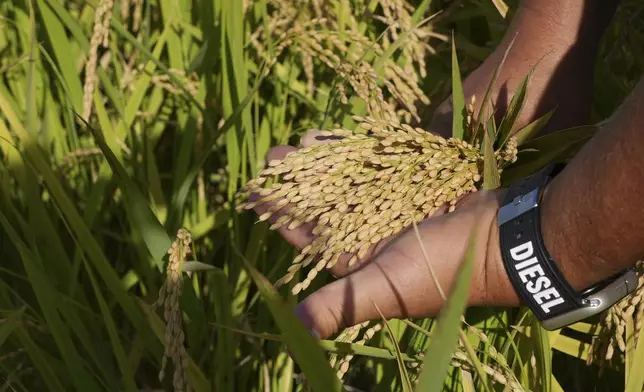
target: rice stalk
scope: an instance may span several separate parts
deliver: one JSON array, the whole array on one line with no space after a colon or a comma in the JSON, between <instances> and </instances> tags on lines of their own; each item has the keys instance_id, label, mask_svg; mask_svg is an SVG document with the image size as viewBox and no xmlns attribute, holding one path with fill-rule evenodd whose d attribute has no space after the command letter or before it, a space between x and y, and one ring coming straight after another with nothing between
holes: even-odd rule
<instances>
[{"instance_id":1,"label":"rice stalk","mask_svg":"<svg viewBox=\"0 0 644 392\"><path fill-rule=\"evenodd\" d=\"M114 4L114 0L102 0L96 10L92 36L90 42L90 47L89 56L85 66L85 75L83 105L83 119L88 122L91 115L93 95L97 78L97 73L98 47L107 47L109 43L109 28Z\"/></svg>"},{"instance_id":2,"label":"rice stalk","mask_svg":"<svg viewBox=\"0 0 644 392\"><path fill-rule=\"evenodd\" d=\"M163 358L159 378L161 382L164 378L168 359L172 360L174 366L173 385L175 392L191 391L187 376L188 362L188 355L184 344L185 336L182 324L182 313L179 301L183 288L182 267L187 257L191 252L192 235L186 229L180 229L177 234L176 239L168 251L169 257L166 280L160 290L158 300L153 304L153 308L163 305L166 326Z\"/></svg>"}]
</instances>

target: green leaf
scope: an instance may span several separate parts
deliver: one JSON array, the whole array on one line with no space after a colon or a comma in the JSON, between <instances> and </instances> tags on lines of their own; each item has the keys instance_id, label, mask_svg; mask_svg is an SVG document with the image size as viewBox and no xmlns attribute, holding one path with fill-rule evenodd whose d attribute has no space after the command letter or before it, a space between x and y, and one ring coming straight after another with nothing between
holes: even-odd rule
<instances>
[{"instance_id":1,"label":"green leaf","mask_svg":"<svg viewBox=\"0 0 644 392\"><path fill-rule=\"evenodd\" d=\"M59 309L60 303L60 296L45 273L42 268L42 262L38 256L28 248L18 235L4 214L0 211L0 223L19 253L22 262L45 320L58 349L64 361L76 391L98 390L98 385L86 367L86 364L77 350L67 327L61 318Z\"/></svg>"},{"instance_id":2,"label":"green leaf","mask_svg":"<svg viewBox=\"0 0 644 392\"><path fill-rule=\"evenodd\" d=\"M644 368L644 334L640 334L638 338L636 346L635 353L632 360L631 370L629 372L629 376L625 388L625 392L641 392L644 387L644 373L640 370Z\"/></svg>"},{"instance_id":3,"label":"green leaf","mask_svg":"<svg viewBox=\"0 0 644 392\"><path fill-rule=\"evenodd\" d=\"M25 308L24 307L17 310L11 312L9 316L5 318L5 322L0 325L0 346L1 348L8 337L9 337L20 324L21 318L24 313Z\"/></svg>"},{"instance_id":4,"label":"green leaf","mask_svg":"<svg viewBox=\"0 0 644 392\"><path fill-rule=\"evenodd\" d=\"M325 351L342 355L358 355L371 358L388 359L397 359L397 354L388 349L370 346L362 344L351 343L332 340L320 340L319 344ZM226 326L212 321L211 324L218 328L228 329L234 332L259 339L280 342L286 341L281 335L266 333L247 331ZM410 356L404 353L400 353L400 358L404 361L416 361L420 358ZM406 320L401 321L406 322Z\"/></svg>"},{"instance_id":5,"label":"green leaf","mask_svg":"<svg viewBox=\"0 0 644 392\"><path fill-rule=\"evenodd\" d=\"M182 268L183 272L194 272L201 271L218 270L220 269L216 267L202 262L196 261L188 261L183 263Z\"/></svg>"},{"instance_id":6,"label":"green leaf","mask_svg":"<svg viewBox=\"0 0 644 392\"><path fill-rule=\"evenodd\" d=\"M159 270L163 268L163 260L166 255L167 250L171 247L172 241L154 214L147 200L127 173L107 144L102 133L89 126L83 121L93 136L100 149L107 160L119 183L126 201L125 205L128 211L128 217L133 227L138 230Z\"/></svg>"},{"instance_id":7,"label":"green leaf","mask_svg":"<svg viewBox=\"0 0 644 392\"><path fill-rule=\"evenodd\" d=\"M333 371L319 344L313 336L297 317L292 306L281 298L279 294L265 277L240 254L240 257L244 263L249 273L265 300L275 321L282 332L285 340L293 357L304 373L313 391L328 392L334 391L339 392L343 390L341 383Z\"/></svg>"},{"instance_id":8,"label":"green leaf","mask_svg":"<svg viewBox=\"0 0 644 392\"><path fill-rule=\"evenodd\" d=\"M467 305L470 282L474 263L475 233L471 233L464 261L461 264L446 302L441 309L432 341L425 353L423 364L415 391L429 392L440 391L446 376L461 329L461 318Z\"/></svg>"},{"instance_id":9,"label":"green leaf","mask_svg":"<svg viewBox=\"0 0 644 392\"><path fill-rule=\"evenodd\" d=\"M545 127L552 116L555 110L550 111L543 116L535 120L529 124L518 130L514 135L517 142L517 146L522 146L526 142L533 138L536 135Z\"/></svg>"},{"instance_id":10,"label":"green leaf","mask_svg":"<svg viewBox=\"0 0 644 392\"><path fill-rule=\"evenodd\" d=\"M474 133L471 137L471 142L473 142L477 139L479 130L484 122L483 120L486 113L490 104L493 89L499 74L500 70L505 62L508 54L512 47L514 43L514 37L505 52L500 62L495 68L494 72L486 90L486 92L483 98L479 112L474 123Z\"/></svg>"},{"instance_id":11,"label":"green leaf","mask_svg":"<svg viewBox=\"0 0 644 392\"><path fill-rule=\"evenodd\" d=\"M375 302L373 304L379 314L385 325L386 329L389 334L390 339L395 351L396 356L396 360L398 367L399 371L399 375L402 379L402 388L404 392L412 392L412 386L406 367L402 358L402 353L399 346L394 333L390 325L387 321Z\"/></svg>"},{"instance_id":12,"label":"green leaf","mask_svg":"<svg viewBox=\"0 0 644 392\"><path fill-rule=\"evenodd\" d=\"M452 133L452 137L460 139L464 138L465 99L458 61L455 45L453 34L452 35L452 100L453 112Z\"/></svg>"},{"instance_id":13,"label":"green leaf","mask_svg":"<svg viewBox=\"0 0 644 392\"><path fill-rule=\"evenodd\" d=\"M590 140L599 128L595 125L570 128L548 134L532 140L525 143L519 153L518 160L511 166L506 168L503 173L503 184L506 186L537 171L551 163L564 161L571 156L589 140Z\"/></svg>"},{"instance_id":14,"label":"green leaf","mask_svg":"<svg viewBox=\"0 0 644 392\"><path fill-rule=\"evenodd\" d=\"M532 336L535 348L535 356L537 360L537 366L538 374L540 377L541 382L540 383L541 391L546 392L550 392L551 390L552 358L551 357L552 351L549 340L549 332L543 328L537 319L533 316L532 321L532 331L536 332Z\"/></svg>"},{"instance_id":15,"label":"green leaf","mask_svg":"<svg viewBox=\"0 0 644 392\"><path fill-rule=\"evenodd\" d=\"M497 161L494 155L493 138L486 132L483 143L484 151L484 164L483 187L487 190L493 190L499 188L501 183L500 180L500 175L497 164Z\"/></svg>"},{"instance_id":16,"label":"green leaf","mask_svg":"<svg viewBox=\"0 0 644 392\"><path fill-rule=\"evenodd\" d=\"M110 312L109 308L92 271L84 257L83 259L88 275L98 303L110 339L111 347L114 352L115 357L122 375L126 391L133 392L137 391L134 374L127 360L125 351L120 339L117 326Z\"/></svg>"},{"instance_id":17,"label":"green leaf","mask_svg":"<svg viewBox=\"0 0 644 392\"><path fill-rule=\"evenodd\" d=\"M514 94L510 103L507 108L503 118L499 125L496 145L500 147L504 146L511 135L517 120L519 117L525 102L527 94L527 85L535 67L533 65L520 84Z\"/></svg>"}]
</instances>

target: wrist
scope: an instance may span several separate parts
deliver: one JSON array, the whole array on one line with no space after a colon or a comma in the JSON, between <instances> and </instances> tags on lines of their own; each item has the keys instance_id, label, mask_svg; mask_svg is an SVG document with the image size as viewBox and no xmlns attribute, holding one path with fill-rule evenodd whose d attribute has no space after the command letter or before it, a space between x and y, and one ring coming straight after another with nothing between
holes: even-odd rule
<instances>
[{"instance_id":1,"label":"wrist","mask_svg":"<svg viewBox=\"0 0 644 392\"><path fill-rule=\"evenodd\" d=\"M484 251L479 257L484 258L483 269L480 273L480 283L476 286L477 290L473 295L472 305L488 305L513 307L520 305L520 300L505 270L502 257L500 243L499 229L497 221L498 217L498 212L506 193L506 189L501 189L492 193L492 201L488 204L489 208L487 213L479 215L486 223L486 227Z\"/></svg>"},{"instance_id":2,"label":"wrist","mask_svg":"<svg viewBox=\"0 0 644 392\"><path fill-rule=\"evenodd\" d=\"M542 234L544 245L565 278L575 290L580 291L596 283L617 272L611 268L610 272L601 266L611 266L593 253L582 241L584 230L579 221L569 214L566 206L561 203L562 181L566 180L561 172L562 177L557 178L547 184L543 191L541 206L541 220Z\"/></svg>"}]
</instances>

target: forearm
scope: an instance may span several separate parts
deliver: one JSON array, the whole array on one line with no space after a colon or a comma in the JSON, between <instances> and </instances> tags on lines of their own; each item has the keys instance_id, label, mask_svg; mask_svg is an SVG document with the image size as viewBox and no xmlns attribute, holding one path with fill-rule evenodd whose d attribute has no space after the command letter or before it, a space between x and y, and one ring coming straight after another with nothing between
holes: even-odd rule
<instances>
[{"instance_id":1,"label":"forearm","mask_svg":"<svg viewBox=\"0 0 644 392\"><path fill-rule=\"evenodd\" d=\"M544 240L547 248L561 268L563 273L576 289L582 289L634 264L644 256L644 78L623 104L560 174L551 182L543 196L542 223Z\"/></svg>"},{"instance_id":2,"label":"forearm","mask_svg":"<svg viewBox=\"0 0 644 392\"><path fill-rule=\"evenodd\" d=\"M522 0L512 27L521 26L532 35L536 35L549 42L563 41L567 43L584 43L588 50L595 49L606 27L610 22L621 0ZM509 30L513 33L513 27Z\"/></svg>"},{"instance_id":3,"label":"forearm","mask_svg":"<svg viewBox=\"0 0 644 392\"><path fill-rule=\"evenodd\" d=\"M528 89L528 94L539 94L537 104L527 107L529 118L536 119L553 110L554 114L542 134L588 123L590 116L594 71L594 66L599 48L599 43L616 10L619 1L597 0L523 0L500 49L504 52L511 40L516 37L512 51L521 58L511 63L526 62L528 66L537 65L537 71L533 74L531 82L532 86L542 86L542 91ZM497 53L496 56L499 62L503 53Z\"/></svg>"}]
</instances>

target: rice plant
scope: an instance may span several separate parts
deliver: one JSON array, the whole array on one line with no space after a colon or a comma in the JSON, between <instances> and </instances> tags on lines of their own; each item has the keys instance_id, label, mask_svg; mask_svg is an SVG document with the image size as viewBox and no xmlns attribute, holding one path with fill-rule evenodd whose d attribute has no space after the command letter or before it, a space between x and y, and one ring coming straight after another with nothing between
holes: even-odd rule
<instances>
[{"instance_id":1,"label":"rice plant","mask_svg":"<svg viewBox=\"0 0 644 392\"><path fill-rule=\"evenodd\" d=\"M603 389L641 391L644 377L636 371L644 357L640 331L642 318L641 289L597 319L552 332L543 331L524 309L464 308L466 285L456 285L440 318L378 320L345 329L331 339L317 341L293 315L293 305L305 294L334 279L325 269L338 254L330 251L315 268L301 269L329 245L360 251L375 240L414 224L439 204L481 187L497 187L555 160L566 159L594 133L594 127L569 128L537 139L531 136L548 118L518 129L517 138L506 138L514 114L499 127L486 110L483 118L472 118L468 97L458 95L461 80L495 48L510 22L517 2L463 0L281 0L189 2L166 0L18 0L0 2L0 378L3 390L30 391L338 391L342 390L405 391L430 385L445 391L500 390L547 391ZM295 204L317 185L304 181L312 168L325 170L338 194L316 207L310 198L284 224L316 218L332 225L351 206L356 220L335 227L355 235L348 241L319 226L325 243L300 255L260 217L245 209L244 192L266 186L283 192ZM598 63L594 117L609 114L641 74L644 27L635 16L644 9L640 1L624 0L604 41ZM267 150L278 144L296 145L308 129L321 129L345 138L346 143L298 152L282 162L264 163ZM433 137L425 125L438 105L454 92L458 128L452 138ZM390 214L388 223L358 230L374 211L356 210L354 200L379 196L380 210ZM396 176L406 191L390 198L370 192L381 176ZM531 89L526 86L513 97L517 108ZM293 182L280 185L274 174L292 175ZM437 153L450 157L447 167L438 167ZM462 284L470 272L466 258L460 272ZM416 164L399 160L402 153L416 158ZM360 154L348 146L355 141Z\"/></svg>"}]
</instances>

